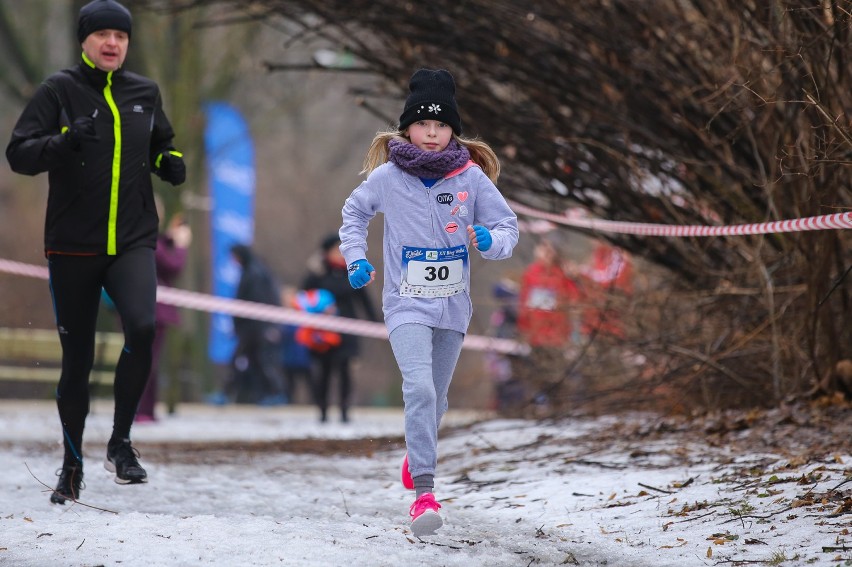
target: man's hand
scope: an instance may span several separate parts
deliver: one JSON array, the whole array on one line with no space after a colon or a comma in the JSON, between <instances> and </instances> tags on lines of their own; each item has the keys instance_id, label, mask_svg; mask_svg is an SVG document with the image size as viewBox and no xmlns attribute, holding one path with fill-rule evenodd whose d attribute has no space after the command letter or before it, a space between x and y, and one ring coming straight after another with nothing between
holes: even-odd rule
<instances>
[{"instance_id":1,"label":"man's hand","mask_svg":"<svg viewBox=\"0 0 852 567\"><path fill-rule=\"evenodd\" d=\"M155 162L155 173L163 180L170 183L174 186L180 185L185 181L186 175L186 167L181 153L174 150L162 152Z\"/></svg>"},{"instance_id":2,"label":"man's hand","mask_svg":"<svg viewBox=\"0 0 852 567\"><path fill-rule=\"evenodd\" d=\"M350 284L353 288L358 289L367 285L375 280L375 268L365 259L360 259L351 263L348 267L348 275Z\"/></svg>"},{"instance_id":3,"label":"man's hand","mask_svg":"<svg viewBox=\"0 0 852 567\"><path fill-rule=\"evenodd\" d=\"M65 133L67 139L71 145L75 150L80 148L83 143L92 142L96 142L100 139L96 132L93 116L81 116L76 118L70 127Z\"/></svg>"},{"instance_id":4,"label":"man's hand","mask_svg":"<svg viewBox=\"0 0 852 567\"><path fill-rule=\"evenodd\" d=\"M481 252L485 252L491 247L493 240L490 231L482 225L474 225L467 228L470 242Z\"/></svg>"}]
</instances>

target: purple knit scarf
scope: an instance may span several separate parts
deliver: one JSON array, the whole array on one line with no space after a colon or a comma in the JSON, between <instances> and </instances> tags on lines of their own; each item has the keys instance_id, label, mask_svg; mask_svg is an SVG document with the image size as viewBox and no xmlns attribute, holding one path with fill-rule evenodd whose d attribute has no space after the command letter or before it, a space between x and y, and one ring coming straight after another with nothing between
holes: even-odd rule
<instances>
[{"instance_id":1,"label":"purple knit scarf","mask_svg":"<svg viewBox=\"0 0 852 567\"><path fill-rule=\"evenodd\" d=\"M389 160L411 175L423 178L432 179L442 178L447 174L465 165L470 159L470 153L466 147L458 143L455 139L451 139L446 148L440 152L424 151L409 142L398 139L391 139L388 144L389 150Z\"/></svg>"}]
</instances>

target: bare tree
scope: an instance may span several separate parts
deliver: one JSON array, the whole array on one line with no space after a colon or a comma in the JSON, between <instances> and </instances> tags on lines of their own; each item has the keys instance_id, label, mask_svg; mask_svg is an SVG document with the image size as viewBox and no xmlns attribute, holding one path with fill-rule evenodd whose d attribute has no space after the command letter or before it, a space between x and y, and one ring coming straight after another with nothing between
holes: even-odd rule
<instances>
[{"instance_id":1,"label":"bare tree","mask_svg":"<svg viewBox=\"0 0 852 567\"><path fill-rule=\"evenodd\" d=\"M364 68L385 78L400 99L412 70L421 66L450 68L456 76L466 129L500 149L506 165L501 187L510 198L557 213L574 204L606 219L683 224L740 224L849 211L852 86L848 63L851 18L848 2L791 0L756 2L736 0L485 0L402 3L385 0L256 0L252 2L185 0L167 2L172 8L217 4L231 8L230 18L290 22L288 42L316 42L355 56ZM670 291L705 294L700 302L665 302L661 308L673 309L652 326L650 317L642 321L644 351L667 369L691 368L689 385L734 390L749 401L776 400L800 392L829 373L838 360L852 357L852 328L846 320L852 306L849 235L846 230L745 237L681 238L605 236L616 244L668 270ZM268 61L271 70L321 67L314 61L295 66Z\"/></svg>"}]
</instances>

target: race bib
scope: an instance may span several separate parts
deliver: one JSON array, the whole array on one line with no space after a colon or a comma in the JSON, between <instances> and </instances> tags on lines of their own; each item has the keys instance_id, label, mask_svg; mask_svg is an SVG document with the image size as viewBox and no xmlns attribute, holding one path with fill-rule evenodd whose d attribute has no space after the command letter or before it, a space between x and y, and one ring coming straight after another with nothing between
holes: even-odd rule
<instances>
[{"instance_id":1,"label":"race bib","mask_svg":"<svg viewBox=\"0 0 852 567\"><path fill-rule=\"evenodd\" d=\"M526 307L533 309L552 311L557 308L557 298L556 293L554 290L547 288L535 287L530 290L526 302Z\"/></svg>"},{"instance_id":2,"label":"race bib","mask_svg":"<svg viewBox=\"0 0 852 567\"><path fill-rule=\"evenodd\" d=\"M407 297L448 297L465 291L466 287L465 276L468 259L467 247L463 244L455 247L438 249L412 247L404 246L402 250L402 273L400 289L400 295Z\"/></svg>"}]
</instances>

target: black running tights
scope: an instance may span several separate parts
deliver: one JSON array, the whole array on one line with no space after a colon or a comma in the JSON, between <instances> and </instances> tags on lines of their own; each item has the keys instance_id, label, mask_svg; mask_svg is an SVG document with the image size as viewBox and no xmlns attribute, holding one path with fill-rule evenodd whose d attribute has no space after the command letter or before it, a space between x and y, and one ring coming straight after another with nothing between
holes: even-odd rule
<instances>
[{"instance_id":1,"label":"black running tights","mask_svg":"<svg viewBox=\"0 0 852 567\"><path fill-rule=\"evenodd\" d=\"M349 407L351 390L350 357L340 355L335 348L326 353L312 353L317 362L318 370L316 378L316 402L323 417L327 412L331 390L332 375L337 374L339 381L339 405L341 412L345 415Z\"/></svg>"},{"instance_id":2,"label":"black running tights","mask_svg":"<svg viewBox=\"0 0 852 567\"><path fill-rule=\"evenodd\" d=\"M62 369L56 392L58 410L62 426L66 460L83 461L82 443L85 420L89 412L89 377L94 361L97 316L103 288L114 303L122 325L125 343L115 370L114 389L115 405L112 437L129 438L131 425L150 370L155 325L156 277L154 250L150 248L135 248L114 256L80 256L53 254L49 255L50 286L62 350Z\"/></svg>"}]
</instances>

